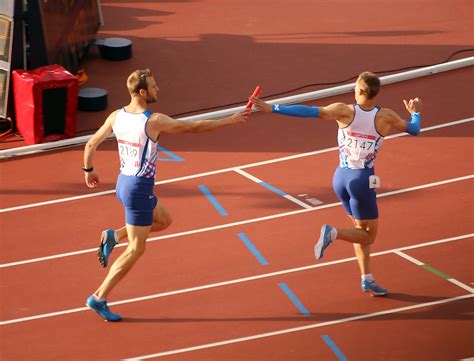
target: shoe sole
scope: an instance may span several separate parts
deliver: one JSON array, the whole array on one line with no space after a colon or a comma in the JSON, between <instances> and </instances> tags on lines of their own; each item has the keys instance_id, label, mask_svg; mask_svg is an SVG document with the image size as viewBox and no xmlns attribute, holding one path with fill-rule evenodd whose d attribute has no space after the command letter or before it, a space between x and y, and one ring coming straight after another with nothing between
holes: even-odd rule
<instances>
[{"instance_id":1,"label":"shoe sole","mask_svg":"<svg viewBox=\"0 0 474 361\"><path fill-rule=\"evenodd\" d=\"M98 259L100 264L103 268L107 267L107 263L105 260L102 248L104 247L107 237L107 236L106 232L102 232L101 237L101 241L98 249L97 250Z\"/></svg>"},{"instance_id":2,"label":"shoe sole","mask_svg":"<svg viewBox=\"0 0 474 361\"><path fill-rule=\"evenodd\" d=\"M321 228L320 237L314 248L315 258L318 260L322 258L323 257L322 250L324 243L324 235L326 227L323 227Z\"/></svg>"},{"instance_id":3,"label":"shoe sole","mask_svg":"<svg viewBox=\"0 0 474 361\"><path fill-rule=\"evenodd\" d=\"M365 292L369 292L371 295L371 296L375 297L384 296L388 294L388 292L384 293L377 293L368 289L364 289L361 291Z\"/></svg>"}]
</instances>

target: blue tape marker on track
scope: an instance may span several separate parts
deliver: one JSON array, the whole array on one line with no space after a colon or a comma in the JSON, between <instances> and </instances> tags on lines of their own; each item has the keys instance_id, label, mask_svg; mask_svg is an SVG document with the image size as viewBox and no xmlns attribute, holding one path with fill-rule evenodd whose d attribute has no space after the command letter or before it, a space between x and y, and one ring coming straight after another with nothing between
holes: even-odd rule
<instances>
[{"instance_id":1,"label":"blue tape marker on track","mask_svg":"<svg viewBox=\"0 0 474 361\"><path fill-rule=\"evenodd\" d=\"M176 162L180 162L184 161L184 159L171 152L160 146L157 147L157 148L159 152L161 152L167 155L170 158L163 158L159 157L158 156L157 161L165 161Z\"/></svg>"},{"instance_id":2,"label":"blue tape marker on track","mask_svg":"<svg viewBox=\"0 0 474 361\"><path fill-rule=\"evenodd\" d=\"M245 244L248 248L258 260L262 265L267 265L268 263L266 260L256 248L244 233L241 232L236 235L245 243Z\"/></svg>"},{"instance_id":3,"label":"blue tape marker on track","mask_svg":"<svg viewBox=\"0 0 474 361\"><path fill-rule=\"evenodd\" d=\"M222 216L227 216L228 214L223 208L209 191L205 185L199 185L199 188L212 204Z\"/></svg>"},{"instance_id":4,"label":"blue tape marker on track","mask_svg":"<svg viewBox=\"0 0 474 361\"><path fill-rule=\"evenodd\" d=\"M347 359L337 346L328 335L323 335L321 336L326 343L332 350L336 355L337 356L339 361L347 361Z\"/></svg>"},{"instance_id":5,"label":"blue tape marker on track","mask_svg":"<svg viewBox=\"0 0 474 361\"><path fill-rule=\"evenodd\" d=\"M262 181L258 183L260 184L260 185L280 195L284 197L285 196L288 194L284 192L265 182Z\"/></svg>"},{"instance_id":6,"label":"blue tape marker on track","mask_svg":"<svg viewBox=\"0 0 474 361\"><path fill-rule=\"evenodd\" d=\"M298 309L304 316L309 316L309 312L303 305L299 300L293 293L285 283L279 283L279 286L290 299Z\"/></svg>"}]
</instances>

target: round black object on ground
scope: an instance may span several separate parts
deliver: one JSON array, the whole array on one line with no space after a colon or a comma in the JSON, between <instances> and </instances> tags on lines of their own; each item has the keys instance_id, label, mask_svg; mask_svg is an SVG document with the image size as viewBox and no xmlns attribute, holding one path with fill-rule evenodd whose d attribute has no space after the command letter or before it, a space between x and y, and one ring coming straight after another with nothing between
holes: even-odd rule
<instances>
[{"instance_id":1,"label":"round black object on ground","mask_svg":"<svg viewBox=\"0 0 474 361\"><path fill-rule=\"evenodd\" d=\"M106 38L95 42L98 45L100 54L102 58L115 61L121 60L125 60L131 58L132 54L132 41L128 39L124 38Z\"/></svg>"},{"instance_id":2,"label":"round black object on ground","mask_svg":"<svg viewBox=\"0 0 474 361\"><path fill-rule=\"evenodd\" d=\"M97 111L104 110L107 106L107 92L105 89L97 88L82 88L79 90L78 101L78 109L84 111Z\"/></svg>"}]
</instances>

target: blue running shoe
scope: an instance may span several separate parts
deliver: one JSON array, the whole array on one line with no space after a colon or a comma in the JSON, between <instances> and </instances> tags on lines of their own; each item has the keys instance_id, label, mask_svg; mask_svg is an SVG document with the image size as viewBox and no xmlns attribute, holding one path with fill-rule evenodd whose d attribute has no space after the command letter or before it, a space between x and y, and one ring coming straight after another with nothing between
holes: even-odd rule
<instances>
[{"instance_id":1,"label":"blue running shoe","mask_svg":"<svg viewBox=\"0 0 474 361\"><path fill-rule=\"evenodd\" d=\"M321 259L323 257L323 253L324 251L329 245L333 241L331 237L331 233L330 233L332 228L330 225L326 224L321 227L321 230L320 237L314 248L314 253L317 260Z\"/></svg>"},{"instance_id":2,"label":"blue running shoe","mask_svg":"<svg viewBox=\"0 0 474 361\"><path fill-rule=\"evenodd\" d=\"M109 257L113 249L117 244L115 237L115 231L110 229L102 232L101 239L99 247L97 251L99 261L102 267L107 267Z\"/></svg>"},{"instance_id":3,"label":"blue running shoe","mask_svg":"<svg viewBox=\"0 0 474 361\"><path fill-rule=\"evenodd\" d=\"M105 300L101 301L97 301L94 297L93 295L88 298L86 302L86 306L95 311L106 321L116 322L121 320L121 316L118 314L113 314L109 309Z\"/></svg>"},{"instance_id":4,"label":"blue running shoe","mask_svg":"<svg viewBox=\"0 0 474 361\"><path fill-rule=\"evenodd\" d=\"M361 287L362 291L366 292L370 292L373 296L383 296L387 294L388 290L384 288L381 287L374 282L376 281L363 280L361 283Z\"/></svg>"}]
</instances>

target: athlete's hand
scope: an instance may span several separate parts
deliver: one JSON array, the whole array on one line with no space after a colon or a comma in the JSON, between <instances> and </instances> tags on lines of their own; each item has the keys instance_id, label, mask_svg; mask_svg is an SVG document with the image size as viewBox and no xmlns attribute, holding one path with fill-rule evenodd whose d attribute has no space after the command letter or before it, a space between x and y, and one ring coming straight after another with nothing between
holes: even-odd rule
<instances>
[{"instance_id":1,"label":"athlete's hand","mask_svg":"<svg viewBox=\"0 0 474 361\"><path fill-rule=\"evenodd\" d=\"M85 176L85 181L86 185L90 188L94 188L98 186L99 182L99 178L96 172L94 171L90 172L84 172Z\"/></svg>"},{"instance_id":2,"label":"athlete's hand","mask_svg":"<svg viewBox=\"0 0 474 361\"><path fill-rule=\"evenodd\" d=\"M264 101L256 97L252 97L252 96L248 99L253 102L254 105L253 106L260 111L270 113L272 112L272 106Z\"/></svg>"},{"instance_id":3,"label":"athlete's hand","mask_svg":"<svg viewBox=\"0 0 474 361\"><path fill-rule=\"evenodd\" d=\"M420 98L416 98L414 99L410 99L407 103L407 100L403 100L405 106L408 112L412 113L421 112L422 105L422 101Z\"/></svg>"},{"instance_id":4,"label":"athlete's hand","mask_svg":"<svg viewBox=\"0 0 474 361\"><path fill-rule=\"evenodd\" d=\"M246 109L247 110L240 111L234 114L231 118L233 124L238 123L242 123L249 119L250 114L250 110Z\"/></svg>"}]
</instances>

